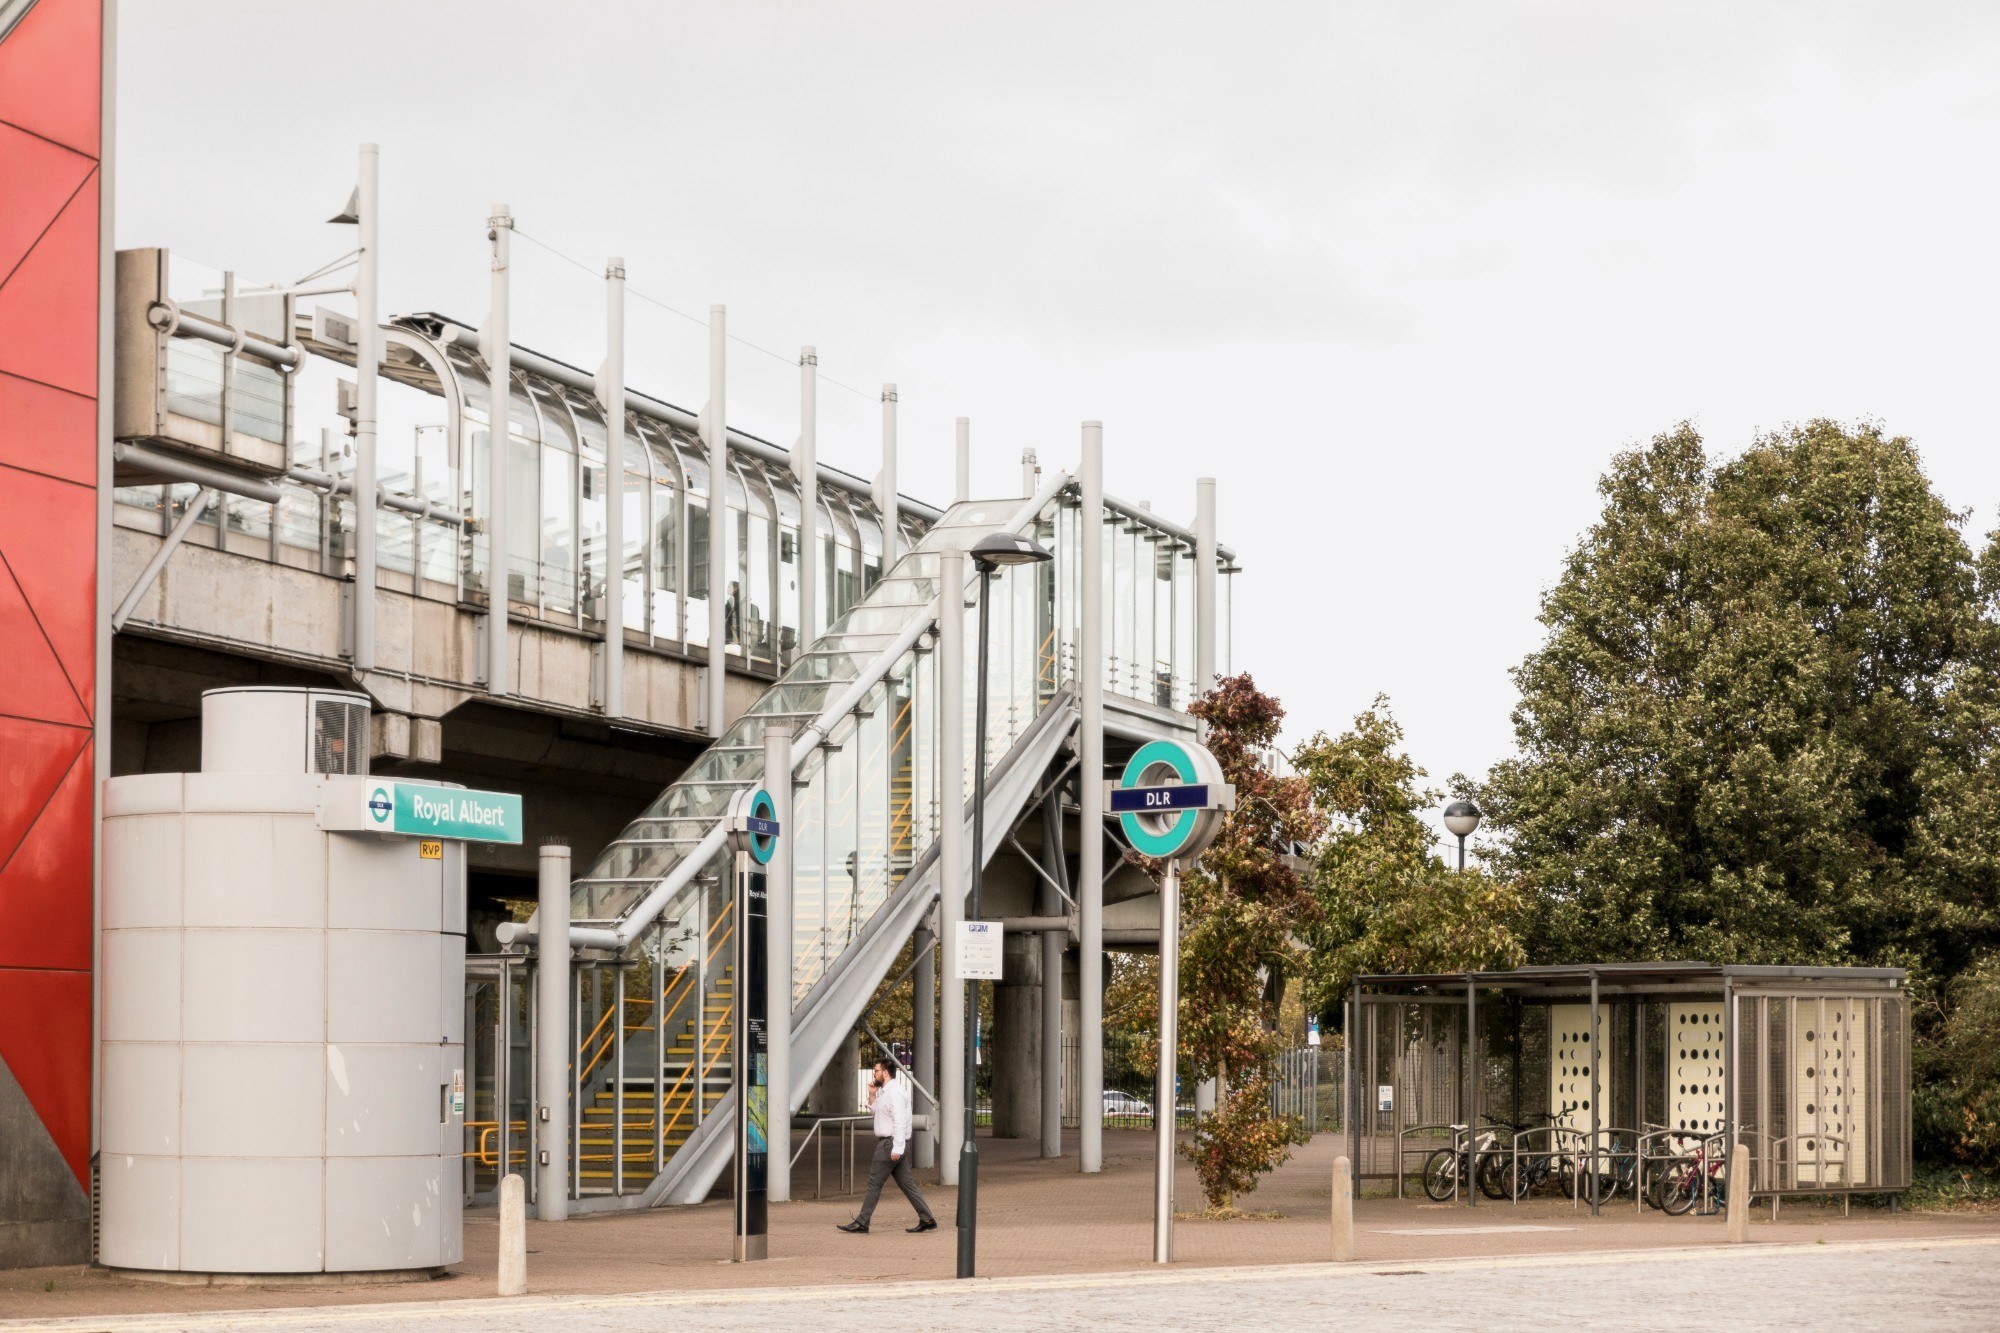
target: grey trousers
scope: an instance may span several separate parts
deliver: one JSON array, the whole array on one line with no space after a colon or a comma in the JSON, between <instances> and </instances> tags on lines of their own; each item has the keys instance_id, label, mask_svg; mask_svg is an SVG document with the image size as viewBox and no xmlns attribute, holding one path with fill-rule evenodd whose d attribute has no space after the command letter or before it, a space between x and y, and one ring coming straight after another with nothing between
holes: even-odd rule
<instances>
[{"instance_id":1,"label":"grey trousers","mask_svg":"<svg viewBox=\"0 0 2000 1333\"><path fill-rule=\"evenodd\" d=\"M892 1161L893 1138L878 1136L864 1199L857 1221L868 1224L876 1207L885 1181L892 1175L904 1195L915 1209L920 1221L933 1221L934 1217L927 1202L915 1183L907 1143L903 1157Z\"/></svg>"}]
</instances>

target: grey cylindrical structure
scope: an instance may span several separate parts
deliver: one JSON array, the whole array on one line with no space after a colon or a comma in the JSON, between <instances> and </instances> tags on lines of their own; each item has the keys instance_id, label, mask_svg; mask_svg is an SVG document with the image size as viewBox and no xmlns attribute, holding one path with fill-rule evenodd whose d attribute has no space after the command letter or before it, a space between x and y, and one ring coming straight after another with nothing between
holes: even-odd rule
<instances>
[{"instance_id":1,"label":"grey cylindrical structure","mask_svg":"<svg viewBox=\"0 0 2000 1333\"><path fill-rule=\"evenodd\" d=\"M727 644L726 620L730 575L727 559L728 504L728 457L726 415L726 311L723 305L710 305L709 398L702 418L709 473L709 499L707 534L709 583L707 590L708 629L706 698L707 728L711 735L720 736L727 726L726 707Z\"/></svg>"},{"instance_id":2,"label":"grey cylindrical structure","mask_svg":"<svg viewBox=\"0 0 2000 1333\"><path fill-rule=\"evenodd\" d=\"M882 390L883 421L882 466L878 482L877 505L882 527L882 567L885 572L892 567L900 553L900 537L897 464L897 412L898 394L896 384L884 383Z\"/></svg>"},{"instance_id":3,"label":"grey cylindrical structure","mask_svg":"<svg viewBox=\"0 0 2000 1333\"><path fill-rule=\"evenodd\" d=\"M571 993L570 908L571 853L567 845L555 842L542 845L539 853L535 999L536 1011L535 1100L537 1104L537 1216L544 1221L565 1221L568 1211L571 1120L569 1067L574 1048L569 1014Z\"/></svg>"},{"instance_id":4,"label":"grey cylindrical structure","mask_svg":"<svg viewBox=\"0 0 2000 1333\"><path fill-rule=\"evenodd\" d=\"M446 841L431 858L417 839L321 830L317 813L328 782L363 780L368 724L366 697L305 689L215 690L204 700L204 772L127 775L104 783L101 1262L115 1268L214 1274L424 1273L462 1259L464 864L460 844Z\"/></svg>"},{"instance_id":5,"label":"grey cylindrical structure","mask_svg":"<svg viewBox=\"0 0 2000 1333\"><path fill-rule=\"evenodd\" d=\"M788 723L767 723L763 730L765 788L770 793L780 833L771 859L766 865L767 958L765 1007L767 1038L768 1134L772 1151L768 1154L766 1197L770 1203L790 1201L791 1116L797 1104L792 1092L791 1049L795 946L794 940L795 832L793 821L792 732Z\"/></svg>"},{"instance_id":6,"label":"grey cylindrical structure","mask_svg":"<svg viewBox=\"0 0 2000 1333\"><path fill-rule=\"evenodd\" d=\"M966 802L965 706L968 696L964 653L966 552L950 548L940 551L939 688L941 711L939 732L940 870L940 930L943 942L944 973L940 1000L939 1029L942 1035L937 1082L939 1163L944 1184L957 1185L963 1136L965 1048L962 1038L966 1020L965 984L957 978L958 926L965 918L967 856L964 829Z\"/></svg>"},{"instance_id":7,"label":"grey cylindrical structure","mask_svg":"<svg viewBox=\"0 0 2000 1333\"><path fill-rule=\"evenodd\" d=\"M1080 1170L1089 1174L1102 1170L1103 1018L1104 979L1103 930L1104 828L1103 473L1102 424L1093 420L1083 424L1080 474L1081 599L1077 671L1080 709L1079 750L1079 833L1077 899L1079 918L1079 1022Z\"/></svg>"},{"instance_id":8,"label":"grey cylindrical structure","mask_svg":"<svg viewBox=\"0 0 2000 1333\"><path fill-rule=\"evenodd\" d=\"M356 337L355 464L355 595L353 601L353 663L356 671L369 671L375 667L377 552L377 493L378 368L382 341L379 319L379 260L378 145L368 143L361 145L357 194L359 242L354 288L357 306Z\"/></svg>"},{"instance_id":9,"label":"grey cylindrical structure","mask_svg":"<svg viewBox=\"0 0 2000 1333\"><path fill-rule=\"evenodd\" d=\"M805 654L822 630L818 617L821 605L818 596L819 570L818 501L816 443L817 409L817 348L808 344L801 350L801 429L792 465L800 493L799 563L799 655Z\"/></svg>"},{"instance_id":10,"label":"grey cylindrical structure","mask_svg":"<svg viewBox=\"0 0 2000 1333\"><path fill-rule=\"evenodd\" d=\"M508 625L510 592L507 525L511 379L510 288L510 239L513 222L507 204L495 204L488 221L491 250L490 309L482 340L489 371L489 434L486 524L488 544L487 570L489 603L486 632L487 689L498 696L510 692Z\"/></svg>"},{"instance_id":11,"label":"grey cylindrical structure","mask_svg":"<svg viewBox=\"0 0 2000 1333\"><path fill-rule=\"evenodd\" d=\"M607 351L600 392L606 420L605 577L601 608L604 631L603 666L603 709L608 718L619 718L624 712L623 661L625 618L625 534L623 530L625 486L625 270L622 257L611 257L606 264L606 323Z\"/></svg>"},{"instance_id":12,"label":"grey cylindrical structure","mask_svg":"<svg viewBox=\"0 0 2000 1333\"><path fill-rule=\"evenodd\" d=\"M1216 484L1214 477L1201 477L1196 481L1195 558L1195 658L1191 694L1196 698L1214 687L1217 669L1218 631L1217 573L1218 559ZM1210 1078L1199 1081L1194 1091L1194 1108L1197 1119L1215 1112L1220 1088L1217 1079ZM1206 724L1198 724L1198 738L1206 738Z\"/></svg>"}]
</instances>

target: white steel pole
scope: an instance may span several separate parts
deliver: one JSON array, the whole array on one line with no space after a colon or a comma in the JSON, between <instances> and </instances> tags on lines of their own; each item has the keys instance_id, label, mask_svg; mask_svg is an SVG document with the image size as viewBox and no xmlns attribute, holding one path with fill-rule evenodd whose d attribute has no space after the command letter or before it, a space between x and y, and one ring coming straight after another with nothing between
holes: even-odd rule
<instances>
[{"instance_id":1,"label":"white steel pole","mask_svg":"<svg viewBox=\"0 0 2000 1333\"><path fill-rule=\"evenodd\" d=\"M941 1042L936 1090L939 1097L938 1159L944 1184L957 1185L963 1137L963 1086L967 1053L961 1037L966 1023L965 985L958 978L958 927L965 917L968 862L964 834L966 797L965 708L967 697L964 644L966 553L949 547L940 552L939 696L941 700L939 737L940 831L940 928L944 966L939 1019Z\"/></svg>"},{"instance_id":2,"label":"white steel pole","mask_svg":"<svg viewBox=\"0 0 2000 1333\"><path fill-rule=\"evenodd\" d=\"M887 382L882 389L883 418L882 467L879 479L878 509L883 527L883 569L885 574L898 557L900 544L897 463L897 386Z\"/></svg>"},{"instance_id":3,"label":"white steel pole","mask_svg":"<svg viewBox=\"0 0 2000 1333\"><path fill-rule=\"evenodd\" d=\"M798 560L800 653L806 652L819 635L819 603L817 594L819 545L817 529L818 523L816 437L817 413L817 349L809 344L801 350L801 429L793 467L798 487L801 507Z\"/></svg>"},{"instance_id":4,"label":"white steel pole","mask_svg":"<svg viewBox=\"0 0 2000 1333\"><path fill-rule=\"evenodd\" d=\"M507 532L509 425L511 394L511 348L509 322L510 238L513 222L507 204L495 204L488 222L491 247L491 305L485 332L485 352L489 367L489 440L487 518L488 551L487 686L490 693L500 695L510 692L508 632L509 606L508 536Z\"/></svg>"},{"instance_id":5,"label":"white steel pole","mask_svg":"<svg viewBox=\"0 0 2000 1333\"><path fill-rule=\"evenodd\" d=\"M571 988L570 945L570 850L565 844L543 844L539 856L536 988L536 1043L535 1082L538 1123L537 1214L544 1222L567 1219L567 1168L569 1157L569 1072L573 1046L569 1012Z\"/></svg>"},{"instance_id":6,"label":"white steel pole","mask_svg":"<svg viewBox=\"0 0 2000 1333\"><path fill-rule=\"evenodd\" d=\"M792 760L792 730L788 723L766 723L763 733L765 788L771 795L780 832L772 858L766 867L767 901L766 1025L767 1029L768 1139L767 1200L774 1203L790 1201L791 1116L795 1107L791 1069L791 1023L793 1004L795 858L794 847Z\"/></svg>"},{"instance_id":7,"label":"white steel pole","mask_svg":"<svg viewBox=\"0 0 2000 1333\"><path fill-rule=\"evenodd\" d=\"M956 460L954 502L966 502L970 496L970 418L961 416L956 420Z\"/></svg>"},{"instance_id":8,"label":"white steel pole","mask_svg":"<svg viewBox=\"0 0 2000 1333\"><path fill-rule=\"evenodd\" d=\"M625 267L621 256L608 258L606 269L607 354L598 389L606 418L606 466L605 581L602 606L604 633L604 712L608 718L623 716L623 658L625 619L625 539L624 528L625 468Z\"/></svg>"},{"instance_id":9,"label":"white steel pole","mask_svg":"<svg viewBox=\"0 0 2000 1333\"><path fill-rule=\"evenodd\" d=\"M1081 596L1078 670L1080 702L1079 772L1079 882L1075 888L1079 911L1079 1020L1080 1170L1089 1174L1102 1170L1103 1006L1104 752L1103 705L1103 447L1101 422L1084 422L1080 474Z\"/></svg>"},{"instance_id":10,"label":"white steel pole","mask_svg":"<svg viewBox=\"0 0 2000 1333\"><path fill-rule=\"evenodd\" d=\"M707 721L710 734L719 737L726 728L726 608L730 572L726 567L728 511L727 501L726 352L726 311L723 305L710 305L709 398L703 421L709 468L708 563L708 642Z\"/></svg>"},{"instance_id":11,"label":"white steel pole","mask_svg":"<svg viewBox=\"0 0 2000 1333\"><path fill-rule=\"evenodd\" d=\"M1159 972L1159 1030L1158 1065L1155 1095L1155 1197L1154 1262L1163 1264L1172 1262L1177 1079L1179 964L1180 871L1178 858L1169 858L1161 888Z\"/></svg>"},{"instance_id":12,"label":"white steel pole","mask_svg":"<svg viewBox=\"0 0 2000 1333\"><path fill-rule=\"evenodd\" d=\"M1214 687L1217 658L1217 545L1216 480L1212 477L1197 478L1195 578L1195 656L1190 683L1192 697L1199 697ZM1197 1119L1215 1112L1220 1089L1217 1079L1207 1078L1198 1083L1193 1097ZM1198 728L1198 738L1205 739L1206 725Z\"/></svg>"},{"instance_id":13,"label":"white steel pole","mask_svg":"<svg viewBox=\"0 0 2000 1333\"><path fill-rule=\"evenodd\" d=\"M354 668L357 673L375 669L376 636L375 605L377 557L377 394L381 339L379 329L379 149L375 143L361 145L357 197L359 255L356 270L357 336L354 506L356 538L354 606Z\"/></svg>"},{"instance_id":14,"label":"white steel pole","mask_svg":"<svg viewBox=\"0 0 2000 1333\"><path fill-rule=\"evenodd\" d=\"M1022 482L1022 495L1031 497L1038 493L1039 485L1040 469L1036 452L1032 447L1024 450L1021 456Z\"/></svg>"}]
</instances>

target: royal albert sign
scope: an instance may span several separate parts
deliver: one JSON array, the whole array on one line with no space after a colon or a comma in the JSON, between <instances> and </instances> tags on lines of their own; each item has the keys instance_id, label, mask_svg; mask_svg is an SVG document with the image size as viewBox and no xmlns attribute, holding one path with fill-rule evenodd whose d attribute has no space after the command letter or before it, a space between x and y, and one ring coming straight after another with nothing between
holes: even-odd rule
<instances>
[{"instance_id":1,"label":"royal albert sign","mask_svg":"<svg viewBox=\"0 0 2000 1333\"><path fill-rule=\"evenodd\" d=\"M318 813L318 826L327 831L368 832L417 837L518 844L522 841L522 801L518 795L371 778L336 778L324 783Z\"/></svg>"}]
</instances>

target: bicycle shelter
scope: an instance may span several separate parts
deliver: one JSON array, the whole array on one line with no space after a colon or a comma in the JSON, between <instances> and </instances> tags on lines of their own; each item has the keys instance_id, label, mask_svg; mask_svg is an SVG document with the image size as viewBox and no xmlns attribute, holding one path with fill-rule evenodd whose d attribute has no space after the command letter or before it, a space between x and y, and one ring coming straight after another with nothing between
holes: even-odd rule
<instances>
[{"instance_id":1,"label":"bicycle shelter","mask_svg":"<svg viewBox=\"0 0 2000 1333\"><path fill-rule=\"evenodd\" d=\"M1506 972L1362 976L1356 980L1347 1010L1350 1150L1358 1180L1394 1181L1399 1189L1430 1155L1493 1130L1482 1154L1505 1153L1515 1162L1595 1163L1576 1172L1578 1200L1595 1206L1612 1181L1637 1182L1659 1160L1725 1160L1739 1140L1751 1148L1750 1199L1796 1196L1897 1193L1910 1186L1912 1141L1909 1012L1904 970L1889 968L1726 965L1683 961L1530 967Z\"/></svg>"}]
</instances>

